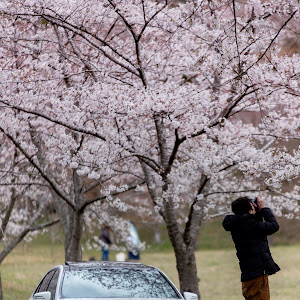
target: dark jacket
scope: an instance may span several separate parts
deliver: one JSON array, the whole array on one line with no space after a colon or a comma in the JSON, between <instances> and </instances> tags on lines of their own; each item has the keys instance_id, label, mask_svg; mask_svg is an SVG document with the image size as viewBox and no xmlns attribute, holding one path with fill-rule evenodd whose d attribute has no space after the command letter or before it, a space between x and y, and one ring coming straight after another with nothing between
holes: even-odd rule
<instances>
[{"instance_id":1,"label":"dark jacket","mask_svg":"<svg viewBox=\"0 0 300 300\"><path fill-rule=\"evenodd\" d=\"M279 230L279 226L272 212L269 208L262 208L259 212L254 215L249 214L241 215L229 215L224 217L223 226L226 231L230 231L237 251L237 258L238 256L241 272L241 280L242 282L253 279L264 274L272 275L281 269L278 266L274 261L271 255L268 244L267 236L272 234Z\"/></svg>"},{"instance_id":2,"label":"dark jacket","mask_svg":"<svg viewBox=\"0 0 300 300\"><path fill-rule=\"evenodd\" d=\"M108 245L111 245L112 244L109 233L109 229L105 227L104 227L101 233L100 238L101 241Z\"/></svg>"}]
</instances>

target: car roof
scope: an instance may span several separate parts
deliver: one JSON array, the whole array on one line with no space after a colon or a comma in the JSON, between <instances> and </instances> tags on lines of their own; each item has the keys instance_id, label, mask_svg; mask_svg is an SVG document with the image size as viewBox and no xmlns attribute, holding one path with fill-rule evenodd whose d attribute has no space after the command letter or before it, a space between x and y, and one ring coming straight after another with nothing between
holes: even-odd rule
<instances>
[{"instance_id":1,"label":"car roof","mask_svg":"<svg viewBox=\"0 0 300 300\"><path fill-rule=\"evenodd\" d=\"M128 262L108 261L88 261L72 262L66 261L64 267L67 268L73 269L80 268L94 268L92 267L101 268L151 268L155 269L154 267L145 265L141 263L132 262Z\"/></svg>"}]
</instances>

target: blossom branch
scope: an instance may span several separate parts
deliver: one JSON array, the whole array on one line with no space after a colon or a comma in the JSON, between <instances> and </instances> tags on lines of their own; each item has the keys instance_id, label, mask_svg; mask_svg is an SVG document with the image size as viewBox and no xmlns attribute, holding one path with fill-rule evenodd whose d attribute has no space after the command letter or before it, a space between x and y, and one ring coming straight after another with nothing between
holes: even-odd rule
<instances>
[{"instance_id":1,"label":"blossom branch","mask_svg":"<svg viewBox=\"0 0 300 300\"><path fill-rule=\"evenodd\" d=\"M106 199L107 197L107 195L103 195L103 196L98 197L86 200L81 206L78 210L79 212L83 212L87 206L88 206L96 202L102 201ZM129 186L126 190L119 192L118 191L111 194L109 195L112 196L117 196L127 192L128 191L133 190L137 188L137 186L143 185L145 182L143 181L136 184Z\"/></svg>"},{"instance_id":2,"label":"blossom branch","mask_svg":"<svg viewBox=\"0 0 300 300\"><path fill-rule=\"evenodd\" d=\"M75 210L75 206L74 205L67 197L58 187L55 183L54 180L50 179L42 169L36 163L32 157L26 151L21 145L13 136L6 132L5 131L2 127L0 127L0 131L13 143L16 147L26 158L31 164L40 174L45 181L49 183L50 186L57 195L61 198L74 210Z\"/></svg>"}]
</instances>

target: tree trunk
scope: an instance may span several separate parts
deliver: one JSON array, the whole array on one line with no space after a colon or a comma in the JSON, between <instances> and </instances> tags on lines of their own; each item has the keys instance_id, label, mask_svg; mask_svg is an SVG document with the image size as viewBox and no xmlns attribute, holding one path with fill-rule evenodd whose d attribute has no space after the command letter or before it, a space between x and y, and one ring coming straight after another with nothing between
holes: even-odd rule
<instances>
[{"instance_id":1,"label":"tree trunk","mask_svg":"<svg viewBox=\"0 0 300 300\"><path fill-rule=\"evenodd\" d=\"M80 213L73 212L73 215L71 225L69 222L69 230L65 236L65 260L68 261L80 261L82 260L82 256L81 241L83 229L83 215Z\"/></svg>"},{"instance_id":2,"label":"tree trunk","mask_svg":"<svg viewBox=\"0 0 300 300\"><path fill-rule=\"evenodd\" d=\"M60 221L65 238L65 261L82 261L81 240L83 228L83 215L81 212L75 211L70 207L63 201L53 192L53 196L55 200L55 204L58 210L59 216L61 221Z\"/></svg>"},{"instance_id":3,"label":"tree trunk","mask_svg":"<svg viewBox=\"0 0 300 300\"><path fill-rule=\"evenodd\" d=\"M167 128L164 123L165 114L162 112L153 115L157 136L160 162L159 164L164 172L160 175L163 182L162 190L163 200L163 205L158 205L156 199L162 196L157 194L159 189L152 189L151 187L155 181L155 176L153 176L152 169L149 165L147 166L142 161L141 163L150 195L154 204L160 208L159 212L164 220L166 225L169 237L175 253L176 263L180 284L180 290L182 294L185 292L191 292L196 294L200 300L199 281L197 270L195 255L196 243L201 223L202 210L194 210L194 204L196 205L196 200L195 200L193 205L191 205L187 222L184 231L178 221L178 216L173 200L173 194L172 187L174 183L170 181L169 174L179 146L179 139L175 130L175 142L173 151L170 155L166 141L168 135ZM205 185L201 177L198 193L202 191Z\"/></svg>"},{"instance_id":4,"label":"tree trunk","mask_svg":"<svg viewBox=\"0 0 300 300\"><path fill-rule=\"evenodd\" d=\"M178 273L180 285L180 291L183 295L183 292L191 292L197 294L199 300L201 299L200 295L199 284L199 280L197 272L194 243L187 245L183 240L182 233L178 229L178 224L172 223L174 224L167 224L167 228L170 240L172 244L174 250L176 261L176 266Z\"/></svg>"},{"instance_id":5,"label":"tree trunk","mask_svg":"<svg viewBox=\"0 0 300 300\"><path fill-rule=\"evenodd\" d=\"M72 189L69 195L70 202L74 203L74 207L69 206L66 202L61 199L54 191L53 196L55 200L55 204L59 214L63 231L65 236L65 261L82 261L82 256L81 241L83 229L83 215L84 211L81 208L83 202L82 187L82 180L77 174L74 170L73 175Z\"/></svg>"},{"instance_id":6,"label":"tree trunk","mask_svg":"<svg viewBox=\"0 0 300 300\"><path fill-rule=\"evenodd\" d=\"M197 272L196 258L195 257L196 243L201 225L202 221L202 209L194 210L192 204L189 214L188 221L185 225L185 229L183 230L178 222L172 199L170 197L164 204L164 210L161 214L166 224L169 237L173 247L176 259L176 265L178 273L180 285L180 290L182 294L185 292L191 292L197 294L199 299L201 299L199 287L199 280Z\"/></svg>"},{"instance_id":7,"label":"tree trunk","mask_svg":"<svg viewBox=\"0 0 300 300\"><path fill-rule=\"evenodd\" d=\"M176 251L178 252L177 254L175 250L176 261L176 265L178 273L180 285L180 289L181 293L186 292L190 292L195 293L198 295L198 299L200 299L199 282L199 278L198 278L195 254L194 250L188 249L187 250L187 251L182 252Z\"/></svg>"},{"instance_id":8,"label":"tree trunk","mask_svg":"<svg viewBox=\"0 0 300 300\"><path fill-rule=\"evenodd\" d=\"M190 215L189 228L186 232L182 232L182 229L180 228L171 198L163 204L163 208L161 208L159 212L164 220L166 225L170 241L174 251L176 259L176 263L180 284L180 289L181 293L186 292L191 292L197 294L199 300L200 300L199 281L197 273L195 254L195 247L198 234L201 223L200 212L191 211ZM151 196L154 205L157 205L155 199L159 198L159 196L156 189L151 188L151 184L155 181L152 175L149 167L142 162L141 165L143 169L150 196ZM164 192L168 190L167 183L163 188ZM168 182L166 178L164 182Z\"/></svg>"}]
</instances>

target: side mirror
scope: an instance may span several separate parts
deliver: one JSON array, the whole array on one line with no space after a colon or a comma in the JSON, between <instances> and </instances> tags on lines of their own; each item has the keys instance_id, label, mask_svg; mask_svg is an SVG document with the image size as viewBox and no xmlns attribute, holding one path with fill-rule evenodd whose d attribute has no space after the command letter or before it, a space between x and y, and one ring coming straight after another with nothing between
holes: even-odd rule
<instances>
[{"instance_id":1,"label":"side mirror","mask_svg":"<svg viewBox=\"0 0 300 300\"><path fill-rule=\"evenodd\" d=\"M33 295L33 299L36 300L50 300L51 298L51 293L48 291L44 291L46 292L40 292Z\"/></svg>"},{"instance_id":2,"label":"side mirror","mask_svg":"<svg viewBox=\"0 0 300 300\"><path fill-rule=\"evenodd\" d=\"M186 300L198 300L198 298L197 294L189 292L184 292L183 295L185 299Z\"/></svg>"}]
</instances>

